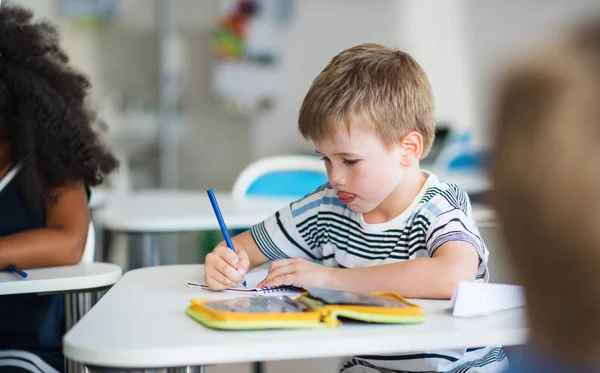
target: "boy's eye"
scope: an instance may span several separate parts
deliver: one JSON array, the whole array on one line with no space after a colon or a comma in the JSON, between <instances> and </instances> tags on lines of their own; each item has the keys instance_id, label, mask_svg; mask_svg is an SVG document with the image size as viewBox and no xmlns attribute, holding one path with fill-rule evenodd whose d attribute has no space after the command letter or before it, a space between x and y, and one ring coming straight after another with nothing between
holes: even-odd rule
<instances>
[{"instance_id":1,"label":"boy's eye","mask_svg":"<svg viewBox=\"0 0 600 373\"><path fill-rule=\"evenodd\" d=\"M321 160L326 161L326 162L330 160L326 157L322 157Z\"/></svg>"},{"instance_id":2,"label":"boy's eye","mask_svg":"<svg viewBox=\"0 0 600 373\"><path fill-rule=\"evenodd\" d=\"M352 165L356 164L359 160L350 160L346 159L345 158L344 163L348 165Z\"/></svg>"}]
</instances>

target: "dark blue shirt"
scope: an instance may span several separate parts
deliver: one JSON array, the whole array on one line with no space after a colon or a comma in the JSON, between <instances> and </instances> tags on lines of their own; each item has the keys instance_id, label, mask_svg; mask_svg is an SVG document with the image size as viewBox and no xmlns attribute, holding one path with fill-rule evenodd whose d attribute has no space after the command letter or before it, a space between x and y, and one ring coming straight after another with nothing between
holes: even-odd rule
<instances>
[{"instance_id":1,"label":"dark blue shirt","mask_svg":"<svg viewBox=\"0 0 600 373\"><path fill-rule=\"evenodd\" d=\"M64 368L64 360L61 349L61 340L65 330L64 295L37 295L26 294L16 295L0 296L0 350L18 349L33 352L61 372ZM43 204L33 209L15 177L0 192L0 237L30 230L44 227L46 213Z\"/></svg>"}]
</instances>

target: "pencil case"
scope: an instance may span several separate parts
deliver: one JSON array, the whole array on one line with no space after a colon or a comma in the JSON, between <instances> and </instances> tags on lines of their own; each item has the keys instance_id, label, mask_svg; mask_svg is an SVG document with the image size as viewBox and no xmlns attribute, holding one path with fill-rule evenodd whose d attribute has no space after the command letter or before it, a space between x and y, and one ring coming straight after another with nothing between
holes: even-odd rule
<instances>
[{"instance_id":1,"label":"pencil case","mask_svg":"<svg viewBox=\"0 0 600 373\"><path fill-rule=\"evenodd\" d=\"M223 300L193 299L185 311L188 315L205 326L216 329L237 330L286 329L317 328L336 327L347 321L355 321L373 323L406 324L422 323L427 320L419 306L408 301L396 293L389 292L359 293L320 288L311 288L294 299L287 297L239 297Z\"/></svg>"}]
</instances>

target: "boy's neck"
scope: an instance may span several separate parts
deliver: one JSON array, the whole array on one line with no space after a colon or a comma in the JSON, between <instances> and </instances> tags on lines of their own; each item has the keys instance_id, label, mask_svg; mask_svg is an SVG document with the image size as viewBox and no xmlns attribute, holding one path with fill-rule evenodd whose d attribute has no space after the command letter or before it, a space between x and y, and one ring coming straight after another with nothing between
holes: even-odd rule
<instances>
[{"instance_id":1,"label":"boy's neck","mask_svg":"<svg viewBox=\"0 0 600 373\"><path fill-rule=\"evenodd\" d=\"M424 172L420 169L419 164L407 169L402 181L380 205L370 212L363 214L363 218L366 223L373 224L378 224L387 222L392 220L403 213L411 204L418 195L428 178Z\"/></svg>"}]
</instances>

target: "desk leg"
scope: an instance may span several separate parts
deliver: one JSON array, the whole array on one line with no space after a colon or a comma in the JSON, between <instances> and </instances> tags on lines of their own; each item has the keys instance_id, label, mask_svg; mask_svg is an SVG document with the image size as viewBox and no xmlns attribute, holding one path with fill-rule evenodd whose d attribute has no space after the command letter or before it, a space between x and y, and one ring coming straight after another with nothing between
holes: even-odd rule
<instances>
[{"instance_id":1,"label":"desk leg","mask_svg":"<svg viewBox=\"0 0 600 373\"><path fill-rule=\"evenodd\" d=\"M196 366L194 367L183 367L173 368L167 369L167 373L204 373L206 372L205 367L201 366Z\"/></svg>"},{"instance_id":2,"label":"desk leg","mask_svg":"<svg viewBox=\"0 0 600 373\"><path fill-rule=\"evenodd\" d=\"M162 369L128 369L110 368L90 367L88 371L90 373L205 373L206 371L204 366L189 366L187 367L164 368Z\"/></svg>"},{"instance_id":3,"label":"desk leg","mask_svg":"<svg viewBox=\"0 0 600 373\"><path fill-rule=\"evenodd\" d=\"M159 265L158 251L157 250L158 239L157 235L150 233L128 233L129 241L129 269L133 269L145 267L155 266Z\"/></svg>"},{"instance_id":4,"label":"desk leg","mask_svg":"<svg viewBox=\"0 0 600 373\"><path fill-rule=\"evenodd\" d=\"M71 328L93 307L104 294L107 290L99 290L101 291L83 292L71 292L65 294L65 303L66 325L67 331ZM67 373L87 373L87 370L84 365L67 359Z\"/></svg>"}]
</instances>

